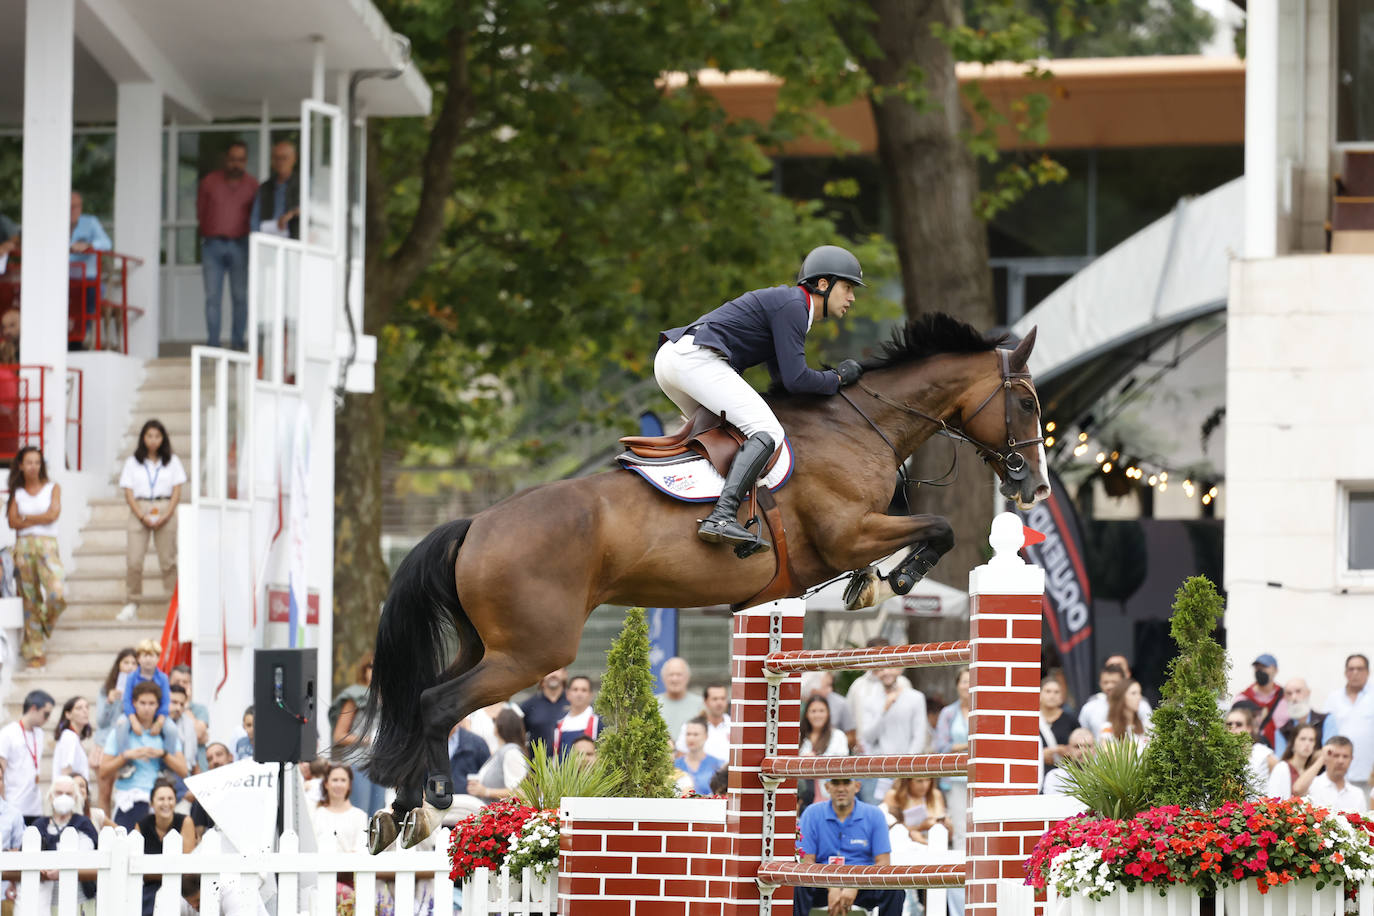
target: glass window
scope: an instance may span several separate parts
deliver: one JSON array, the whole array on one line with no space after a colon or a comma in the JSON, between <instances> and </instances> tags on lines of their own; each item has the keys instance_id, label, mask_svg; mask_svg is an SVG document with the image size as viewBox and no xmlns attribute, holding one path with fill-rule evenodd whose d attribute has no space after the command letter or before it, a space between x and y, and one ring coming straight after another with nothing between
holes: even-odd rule
<instances>
[{"instance_id":1,"label":"glass window","mask_svg":"<svg viewBox=\"0 0 1374 916\"><path fill-rule=\"evenodd\" d=\"M1366 492L1352 492L1347 493L1348 529L1347 560L1347 570L1374 570L1374 491Z\"/></svg>"},{"instance_id":2,"label":"glass window","mask_svg":"<svg viewBox=\"0 0 1374 916\"><path fill-rule=\"evenodd\" d=\"M283 368L282 383L290 385L297 384L298 356L300 345L298 334L301 297L301 287L300 278L302 253L297 249L283 250L284 266L284 280L281 299L283 322L283 337L282 341L283 355L282 364Z\"/></svg>"},{"instance_id":3,"label":"glass window","mask_svg":"<svg viewBox=\"0 0 1374 916\"><path fill-rule=\"evenodd\" d=\"M310 114L309 159L309 192L308 225L304 229L306 242L333 251L338 241L339 202L335 200L334 177L335 169L333 139L336 126L334 116L313 110Z\"/></svg>"},{"instance_id":4,"label":"glass window","mask_svg":"<svg viewBox=\"0 0 1374 916\"><path fill-rule=\"evenodd\" d=\"M227 363L226 422L226 497L232 500L245 500L249 498L248 487L248 473L251 461L251 454L247 449L247 434L249 366L239 359Z\"/></svg>"},{"instance_id":5,"label":"glass window","mask_svg":"<svg viewBox=\"0 0 1374 916\"><path fill-rule=\"evenodd\" d=\"M1337 140L1343 142L1374 141L1374 0L1339 0L1337 38L1337 78L1336 97L1337 119Z\"/></svg>"},{"instance_id":6,"label":"glass window","mask_svg":"<svg viewBox=\"0 0 1374 916\"><path fill-rule=\"evenodd\" d=\"M256 336L258 357L257 376L260 381L278 382L277 370L282 364L278 337L274 330L280 302L280 248L262 241L253 245L253 255L256 259L257 281L251 294L255 296L256 312L256 325L254 332Z\"/></svg>"},{"instance_id":7,"label":"glass window","mask_svg":"<svg viewBox=\"0 0 1374 916\"><path fill-rule=\"evenodd\" d=\"M194 482L196 492L199 498L218 499L223 497L222 479L222 467L218 459L222 452L219 446L220 415L217 407L216 388L216 375L217 361L212 355L201 355L199 362L199 435L195 446L198 451L200 480Z\"/></svg>"}]
</instances>

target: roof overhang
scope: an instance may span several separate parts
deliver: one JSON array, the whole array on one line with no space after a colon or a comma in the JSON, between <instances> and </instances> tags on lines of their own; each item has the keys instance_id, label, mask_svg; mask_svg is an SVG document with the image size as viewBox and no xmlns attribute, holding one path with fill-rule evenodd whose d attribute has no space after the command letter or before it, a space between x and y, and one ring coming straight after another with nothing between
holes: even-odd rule
<instances>
[{"instance_id":1,"label":"roof overhang","mask_svg":"<svg viewBox=\"0 0 1374 916\"><path fill-rule=\"evenodd\" d=\"M316 46L323 46L327 93L334 94L340 76L356 71L393 68L401 58L398 39L371 0L246 0L238 4L168 3L164 0L77 0L74 115L80 122L110 122L116 118L116 86L122 82L153 82L164 90L170 114L187 121L261 116L264 103L273 117L293 117L301 101L310 96ZM22 124L25 0L0 0L0 18L15 27L0 30L0 123ZM398 79L365 81L359 88L359 100L369 116L421 116L429 113L432 92L411 64Z\"/></svg>"},{"instance_id":2,"label":"roof overhang","mask_svg":"<svg viewBox=\"0 0 1374 916\"><path fill-rule=\"evenodd\" d=\"M1041 80L1027 65L1008 63L986 65L962 63L956 68L961 85L978 81L996 108L1004 112L1029 93L1045 93L1051 100L1048 116L1049 145L1056 149L1223 145L1241 144L1244 140L1245 63L1241 59L1197 56L1038 60L1035 68L1052 74ZM764 72L703 70L693 74L700 85L717 98L730 117L767 121L776 110L781 79ZM864 100L818 110L837 132L857 145L856 153L874 153L877 147L876 130L868 103ZM793 155L828 155L836 150L830 142L803 137L785 146L782 152ZM1032 148L1008 126L998 130L999 147L1005 150ZM666 74L664 85L673 89L687 83L685 73Z\"/></svg>"}]
</instances>

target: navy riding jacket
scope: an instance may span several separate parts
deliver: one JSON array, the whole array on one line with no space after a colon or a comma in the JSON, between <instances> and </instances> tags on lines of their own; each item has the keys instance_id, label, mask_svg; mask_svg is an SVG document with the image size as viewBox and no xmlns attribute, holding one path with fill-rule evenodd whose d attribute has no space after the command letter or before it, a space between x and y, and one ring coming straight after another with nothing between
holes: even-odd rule
<instances>
[{"instance_id":1,"label":"navy riding jacket","mask_svg":"<svg viewBox=\"0 0 1374 916\"><path fill-rule=\"evenodd\" d=\"M804 343L809 323L808 293L799 286L779 286L748 292L704 315L690 325L664 331L660 336L660 345L665 341L675 342L688 333L694 333L695 344L721 352L738 373L765 362L771 375L789 392L831 395L839 391L839 375L834 372L813 370L806 365Z\"/></svg>"}]
</instances>

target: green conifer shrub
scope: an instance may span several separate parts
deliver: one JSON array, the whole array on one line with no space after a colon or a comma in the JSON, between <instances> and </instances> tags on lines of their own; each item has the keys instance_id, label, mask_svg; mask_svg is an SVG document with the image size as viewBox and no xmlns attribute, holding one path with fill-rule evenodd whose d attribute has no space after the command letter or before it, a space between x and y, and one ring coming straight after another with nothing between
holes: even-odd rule
<instances>
[{"instance_id":1,"label":"green conifer shrub","mask_svg":"<svg viewBox=\"0 0 1374 916\"><path fill-rule=\"evenodd\" d=\"M632 608L627 612L625 625L608 653L606 671L594 709L603 722L604 729L598 740L598 762L604 761L606 772L620 777L616 796L661 798L675 796L673 756L668 730L653 693L646 616L643 608Z\"/></svg>"},{"instance_id":2,"label":"green conifer shrub","mask_svg":"<svg viewBox=\"0 0 1374 916\"><path fill-rule=\"evenodd\" d=\"M1225 652L1212 635L1223 613L1224 601L1206 577L1187 578L1176 594L1170 630L1179 652L1168 666L1168 679L1162 690L1162 703L1152 717L1152 736L1145 759L1146 792L1151 806L1176 805L1210 810L1230 801L1242 802L1248 792L1250 741L1246 735L1228 733L1224 723L1223 705L1229 698L1225 690L1229 663Z\"/></svg>"}]
</instances>

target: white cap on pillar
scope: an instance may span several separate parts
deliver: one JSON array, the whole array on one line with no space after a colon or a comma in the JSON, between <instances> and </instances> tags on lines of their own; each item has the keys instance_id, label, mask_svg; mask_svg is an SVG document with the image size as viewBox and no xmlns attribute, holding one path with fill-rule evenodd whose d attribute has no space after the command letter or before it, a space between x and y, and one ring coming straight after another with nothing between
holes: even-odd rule
<instances>
[{"instance_id":1,"label":"white cap on pillar","mask_svg":"<svg viewBox=\"0 0 1374 916\"><path fill-rule=\"evenodd\" d=\"M1024 527L1020 516L1005 511L994 518L989 541L995 554L987 563L970 571L969 595L1043 595L1045 582L1043 569L1025 562L1017 553L1025 543Z\"/></svg>"}]
</instances>

